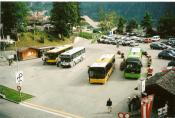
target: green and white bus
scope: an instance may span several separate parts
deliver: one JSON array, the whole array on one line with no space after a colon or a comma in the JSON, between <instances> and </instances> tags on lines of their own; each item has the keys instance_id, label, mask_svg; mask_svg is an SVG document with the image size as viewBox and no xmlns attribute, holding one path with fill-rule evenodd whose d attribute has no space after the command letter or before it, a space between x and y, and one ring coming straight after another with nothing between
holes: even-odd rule
<instances>
[{"instance_id":1,"label":"green and white bus","mask_svg":"<svg viewBox=\"0 0 175 118\"><path fill-rule=\"evenodd\" d=\"M131 49L128 54L127 59L125 61L124 76L126 78L133 78L137 79L141 77L141 73L142 63L141 58L142 60L142 52L141 48L131 48Z\"/></svg>"}]
</instances>

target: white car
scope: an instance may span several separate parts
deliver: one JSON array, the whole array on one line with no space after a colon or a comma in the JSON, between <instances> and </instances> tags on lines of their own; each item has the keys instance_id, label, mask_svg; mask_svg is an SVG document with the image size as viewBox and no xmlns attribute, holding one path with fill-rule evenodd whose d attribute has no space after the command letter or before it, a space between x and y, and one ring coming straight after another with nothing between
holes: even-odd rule
<instances>
[{"instance_id":1,"label":"white car","mask_svg":"<svg viewBox=\"0 0 175 118\"><path fill-rule=\"evenodd\" d=\"M160 41L160 36L154 36L151 38L152 42Z\"/></svg>"},{"instance_id":2,"label":"white car","mask_svg":"<svg viewBox=\"0 0 175 118\"><path fill-rule=\"evenodd\" d=\"M138 44L140 43L138 43L134 41L130 41L130 46L132 47L140 45Z\"/></svg>"}]
</instances>

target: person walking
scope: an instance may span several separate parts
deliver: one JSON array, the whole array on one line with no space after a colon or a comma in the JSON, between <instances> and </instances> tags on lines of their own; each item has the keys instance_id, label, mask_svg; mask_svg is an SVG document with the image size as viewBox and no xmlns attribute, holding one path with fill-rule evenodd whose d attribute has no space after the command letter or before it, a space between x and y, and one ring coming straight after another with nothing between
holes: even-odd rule
<instances>
[{"instance_id":1,"label":"person walking","mask_svg":"<svg viewBox=\"0 0 175 118\"><path fill-rule=\"evenodd\" d=\"M110 98L107 100L106 106L108 107L108 113L112 112L112 102Z\"/></svg>"},{"instance_id":2,"label":"person walking","mask_svg":"<svg viewBox=\"0 0 175 118\"><path fill-rule=\"evenodd\" d=\"M131 99L132 98L128 97L128 112L131 112L131 108L132 102L131 104Z\"/></svg>"},{"instance_id":3,"label":"person walking","mask_svg":"<svg viewBox=\"0 0 175 118\"><path fill-rule=\"evenodd\" d=\"M147 77L149 77L153 75L153 67L152 69L151 65L149 65L147 71Z\"/></svg>"},{"instance_id":4,"label":"person walking","mask_svg":"<svg viewBox=\"0 0 175 118\"><path fill-rule=\"evenodd\" d=\"M152 64L152 60L151 56L148 56L148 67Z\"/></svg>"},{"instance_id":5,"label":"person walking","mask_svg":"<svg viewBox=\"0 0 175 118\"><path fill-rule=\"evenodd\" d=\"M119 48L119 43L116 39L116 47Z\"/></svg>"}]
</instances>

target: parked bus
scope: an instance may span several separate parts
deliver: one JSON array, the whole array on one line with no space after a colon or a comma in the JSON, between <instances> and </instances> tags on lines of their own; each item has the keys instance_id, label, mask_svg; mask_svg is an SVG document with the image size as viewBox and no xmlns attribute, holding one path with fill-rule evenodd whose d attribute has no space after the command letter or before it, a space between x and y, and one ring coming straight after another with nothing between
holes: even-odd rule
<instances>
[{"instance_id":1,"label":"parked bus","mask_svg":"<svg viewBox=\"0 0 175 118\"><path fill-rule=\"evenodd\" d=\"M97 58L96 62L91 65L88 70L89 79L89 83L99 83L103 84L106 83L113 71L115 66L115 55L113 54L104 54L106 55L102 55L98 60Z\"/></svg>"},{"instance_id":2,"label":"parked bus","mask_svg":"<svg viewBox=\"0 0 175 118\"><path fill-rule=\"evenodd\" d=\"M65 52L60 55L60 60L61 58L60 65L62 67L72 67L76 65L78 63L82 61L83 61L83 60L85 57L85 48L83 47L77 47L75 48L74 48Z\"/></svg>"},{"instance_id":3,"label":"parked bus","mask_svg":"<svg viewBox=\"0 0 175 118\"><path fill-rule=\"evenodd\" d=\"M131 48L131 49L128 54L128 56L124 64L124 77L127 78L139 78L141 77L141 73L142 61L141 63L142 56L142 52L141 48Z\"/></svg>"},{"instance_id":4,"label":"parked bus","mask_svg":"<svg viewBox=\"0 0 175 118\"><path fill-rule=\"evenodd\" d=\"M46 52L45 53L43 56L42 60L44 61L43 64L56 64L60 62L60 60L59 55L64 52L73 48L73 46L71 45L62 45L64 46L60 46Z\"/></svg>"}]
</instances>

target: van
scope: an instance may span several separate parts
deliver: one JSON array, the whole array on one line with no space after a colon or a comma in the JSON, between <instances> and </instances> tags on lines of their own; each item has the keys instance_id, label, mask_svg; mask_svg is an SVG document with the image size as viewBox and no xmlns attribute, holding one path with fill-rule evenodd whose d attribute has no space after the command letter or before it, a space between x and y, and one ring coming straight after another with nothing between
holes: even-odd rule
<instances>
[{"instance_id":1,"label":"van","mask_svg":"<svg viewBox=\"0 0 175 118\"><path fill-rule=\"evenodd\" d=\"M153 42L159 41L160 40L160 36L153 36L152 39Z\"/></svg>"}]
</instances>

